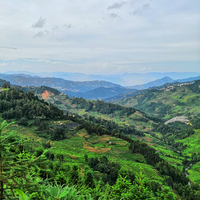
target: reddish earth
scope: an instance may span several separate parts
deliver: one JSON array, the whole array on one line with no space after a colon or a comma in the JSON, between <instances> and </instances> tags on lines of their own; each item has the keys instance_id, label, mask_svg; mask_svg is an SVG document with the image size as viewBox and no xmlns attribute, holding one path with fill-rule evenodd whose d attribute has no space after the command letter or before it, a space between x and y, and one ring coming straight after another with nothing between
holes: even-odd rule
<instances>
[{"instance_id":1,"label":"reddish earth","mask_svg":"<svg viewBox=\"0 0 200 200\"><path fill-rule=\"evenodd\" d=\"M41 94L43 95L41 95L43 99L49 99L50 98L49 95L48 91L46 90Z\"/></svg>"}]
</instances>

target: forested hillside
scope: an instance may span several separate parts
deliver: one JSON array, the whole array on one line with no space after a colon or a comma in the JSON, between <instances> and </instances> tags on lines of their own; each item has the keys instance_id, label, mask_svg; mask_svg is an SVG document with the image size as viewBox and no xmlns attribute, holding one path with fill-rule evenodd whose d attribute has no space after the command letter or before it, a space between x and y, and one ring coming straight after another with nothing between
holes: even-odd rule
<instances>
[{"instance_id":1,"label":"forested hillside","mask_svg":"<svg viewBox=\"0 0 200 200\"><path fill-rule=\"evenodd\" d=\"M49 118L53 119L51 118L59 117L63 115L63 111L60 110L56 107L51 104L49 106L42 98L41 100L30 91L26 93L21 90L17 88L4 88L0 93L0 114L1 112L3 118L6 119L14 119L24 121L31 120L35 118L36 117Z\"/></svg>"},{"instance_id":2,"label":"forested hillside","mask_svg":"<svg viewBox=\"0 0 200 200\"><path fill-rule=\"evenodd\" d=\"M25 160L18 168L24 165L30 166L25 169L35 176L24 176L25 171L18 172L19 179L15 179L15 185L10 185L11 188L18 189L25 192L29 197L31 193L33 199L55 199L55 194L60 199L67 199L71 195L75 199L97 199L101 197L105 199L164 199L198 199L200 195L197 191L199 188L199 184L191 183L191 188L188 184L189 179L185 175L180 169L166 161L166 154L160 154L153 148L144 142L137 140L133 140L134 136L146 137L146 134L142 136L140 131L131 126L121 126L109 120L100 119L91 116L83 117L71 114L68 112L63 116L63 112L50 103L50 105L40 99L31 92L25 93L19 89L9 88L2 88L0 95L1 99L0 102L6 105L2 108L1 112L4 119L11 121L15 120L15 124L9 126L4 134L5 137L9 132L15 133L9 140L9 144L15 143L6 154L16 154L15 159L20 162L21 155ZM73 105L79 102L80 106L95 104L96 111L104 113L108 112L113 114L115 109L127 115L131 115L140 112L133 108L127 108L112 104L106 104L100 101L86 103L83 99L71 98ZM151 118L142 113L143 118L155 124L155 130L161 128L165 125L155 118ZM5 188L4 192L5 196L9 197L17 196L17 190L10 190ZM49 186L55 182L64 185L60 192L56 190L60 187L56 184ZM4 177L9 176L10 181L14 180L11 173L3 173ZM10 156L7 164L12 161L12 169L17 169ZM20 180L23 179L27 184L21 185ZM18 117L18 107L22 111ZM31 186L27 181L37 184ZM48 180L45 185L42 182L47 179ZM191 191L186 195L185 190ZM174 155L179 155L169 150ZM127 135L133 135L132 139ZM44 158L41 164L39 161ZM84 102L81 105L80 100ZM40 157L43 153L44 157Z\"/></svg>"},{"instance_id":3,"label":"forested hillside","mask_svg":"<svg viewBox=\"0 0 200 200\"><path fill-rule=\"evenodd\" d=\"M200 80L196 80L193 84L183 85L185 84L179 84L176 86L170 86L166 88L159 89L155 89L147 90L140 94L130 97L121 100L115 103L129 107L133 107L138 109L148 114L149 115L158 117L166 120L173 117L183 115L190 117L199 116L200 106L199 100L200 98Z\"/></svg>"},{"instance_id":4,"label":"forested hillside","mask_svg":"<svg viewBox=\"0 0 200 200\"><path fill-rule=\"evenodd\" d=\"M8 81L1 79L0 80L0 87L1 87L5 84L9 85L10 83Z\"/></svg>"},{"instance_id":5,"label":"forested hillside","mask_svg":"<svg viewBox=\"0 0 200 200\"><path fill-rule=\"evenodd\" d=\"M87 100L83 98L79 98L75 97L70 98L66 95L50 95L51 98L45 100L48 102L52 102L53 101L55 106L57 106L65 112L75 113L84 117L88 115L89 115L102 118L106 120L111 120L115 122L120 126L122 125L131 126L132 128L136 128L138 130L143 131L150 130L152 125L152 123L163 122L159 118L151 117L140 111L134 108L130 108L111 103L107 103L103 101L99 100ZM38 94L39 97L42 98L42 94L40 95Z\"/></svg>"}]
</instances>

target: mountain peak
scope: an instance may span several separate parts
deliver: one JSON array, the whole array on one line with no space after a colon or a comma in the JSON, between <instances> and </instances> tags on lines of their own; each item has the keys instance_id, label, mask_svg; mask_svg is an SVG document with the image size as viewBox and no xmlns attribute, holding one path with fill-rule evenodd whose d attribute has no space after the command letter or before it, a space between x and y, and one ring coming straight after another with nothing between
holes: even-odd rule
<instances>
[{"instance_id":1,"label":"mountain peak","mask_svg":"<svg viewBox=\"0 0 200 200\"><path fill-rule=\"evenodd\" d=\"M173 81L175 80L167 76L164 77L160 79L164 80L168 80Z\"/></svg>"}]
</instances>

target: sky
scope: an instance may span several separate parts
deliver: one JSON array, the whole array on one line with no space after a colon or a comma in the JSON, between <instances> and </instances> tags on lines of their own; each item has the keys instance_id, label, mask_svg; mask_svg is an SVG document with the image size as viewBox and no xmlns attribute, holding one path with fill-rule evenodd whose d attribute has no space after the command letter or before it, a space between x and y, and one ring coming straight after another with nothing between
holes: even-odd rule
<instances>
[{"instance_id":1,"label":"sky","mask_svg":"<svg viewBox=\"0 0 200 200\"><path fill-rule=\"evenodd\" d=\"M88 74L117 74L137 72L137 73L156 72L200 72L200 0L127 0L123 1L119 0L33 0L0 0L0 72L13 71L19 71L23 70L33 72L40 72L44 71L49 72L57 71L70 72L78 72Z\"/></svg>"}]
</instances>

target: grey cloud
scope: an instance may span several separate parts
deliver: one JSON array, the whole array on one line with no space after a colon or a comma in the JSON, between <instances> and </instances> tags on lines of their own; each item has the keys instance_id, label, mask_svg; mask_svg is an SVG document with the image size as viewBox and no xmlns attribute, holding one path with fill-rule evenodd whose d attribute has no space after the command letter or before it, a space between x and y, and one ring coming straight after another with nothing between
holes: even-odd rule
<instances>
[{"instance_id":1,"label":"grey cloud","mask_svg":"<svg viewBox=\"0 0 200 200\"><path fill-rule=\"evenodd\" d=\"M150 7L149 3L145 3L147 4L144 4L141 8L137 9L132 12L130 12L130 14L135 15L141 15L145 9L149 9Z\"/></svg>"},{"instance_id":2,"label":"grey cloud","mask_svg":"<svg viewBox=\"0 0 200 200\"><path fill-rule=\"evenodd\" d=\"M34 34L33 38L41 37L39 38L43 37L48 34L54 34L55 32L59 32L63 31L67 28L73 28L72 23L68 24L64 24L63 26L56 26L52 28L50 29L52 30L39 31L35 36Z\"/></svg>"},{"instance_id":3,"label":"grey cloud","mask_svg":"<svg viewBox=\"0 0 200 200\"><path fill-rule=\"evenodd\" d=\"M150 7L150 5L148 3L143 5L143 9L146 9Z\"/></svg>"},{"instance_id":4,"label":"grey cloud","mask_svg":"<svg viewBox=\"0 0 200 200\"><path fill-rule=\"evenodd\" d=\"M123 3L115 3L107 8L109 10L113 9L117 9L121 8L125 3L126 5L126 2L121 2Z\"/></svg>"},{"instance_id":5,"label":"grey cloud","mask_svg":"<svg viewBox=\"0 0 200 200\"><path fill-rule=\"evenodd\" d=\"M44 31L42 31L38 32L35 36L34 34L33 38L41 37L40 38L48 34L50 32L46 30Z\"/></svg>"},{"instance_id":6,"label":"grey cloud","mask_svg":"<svg viewBox=\"0 0 200 200\"><path fill-rule=\"evenodd\" d=\"M109 16L113 19L118 18L122 20L122 19L118 14L114 13L110 13Z\"/></svg>"},{"instance_id":7,"label":"grey cloud","mask_svg":"<svg viewBox=\"0 0 200 200\"><path fill-rule=\"evenodd\" d=\"M68 28L72 28L72 23L68 24L64 24L63 27Z\"/></svg>"},{"instance_id":8,"label":"grey cloud","mask_svg":"<svg viewBox=\"0 0 200 200\"><path fill-rule=\"evenodd\" d=\"M115 18L119 16L118 15L114 13L111 13L110 16L111 18Z\"/></svg>"},{"instance_id":9,"label":"grey cloud","mask_svg":"<svg viewBox=\"0 0 200 200\"><path fill-rule=\"evenodd\" d=\"M0 46L0 48L7 49L11 49L16 50L17 48L12 47Z\"/></svg>"},{"instance_id":10,"label":"grey cloud","mask_svg":"<svg viewBox=\"0 0 200 200\"><path fill-rule=\"evenodd\" d=\"M65 25L58 27L59 26L55 26L54 28L52 28L53 33L55 31L60 32L58 31L62 31L67 28L73 28L72 23L68 24L63 24Z\"/></svg>"},{"instance_id":11,"label":"grey cloud","mask_svg":"<svg viewBox=\"0 0 200 200\"><path fill-rule=\"evenodd\" d=\"M44 20L41 16L38 21L34 24L31 26L34 28L40 28L44 27L44 25L46 20L44 17Z\"/></svg>"},{"instance_id":12,"label":"grey cloud","mask_svg":"<svg viewBox=\"0 0 200 200\"><path fill-rule=\"evenodd\" d=\"M51 29L54 31L60 29L57 27L59 26L55 26L55 27Z\"/></svg>"},{"instance_id":13,"label":"grey cloud","mask_svg":"<svg viewBox=\"0 0 200 200\"><path fill-rule=\"evenodd\" d=\"M138 10L134 10L133 12L130 12L130 14L135 15L141 15L142 14L142 10L136 9Z\"/></svg>"}]
</instances>

